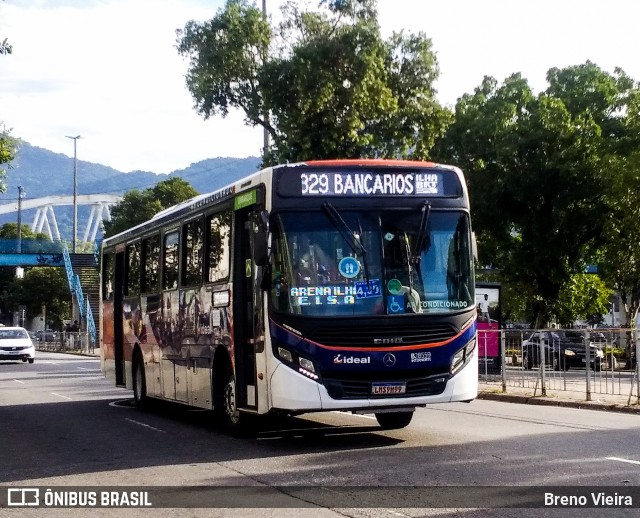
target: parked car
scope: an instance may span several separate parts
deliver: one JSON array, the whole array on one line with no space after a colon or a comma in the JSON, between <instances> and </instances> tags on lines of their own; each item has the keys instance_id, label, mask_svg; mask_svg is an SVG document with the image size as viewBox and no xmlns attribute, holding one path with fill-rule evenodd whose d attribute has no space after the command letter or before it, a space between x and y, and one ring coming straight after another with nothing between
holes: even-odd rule
<instances>
[{"instance_id":1,"label":"parked car","mask_svg":"<svg viewBox=\"0 0 640 518\"><path fill-rule=\"evenodd\" d=\"M57 341L58 337L58 336L57 332L56 332L51 329L47 329L45 330L40 330L36 331L37 340L40 341L49 342L53 342Z\"/></svg>"},{"instance_id":2,"label":"parked car","mask_svg":"<svg viewBox=\"0 0 640 518\"><path fill-rule=\"evenodd\" d=\"M524 369L531 369L540 365L540 344L542 343L544 349L545 365L551 366L555 370L568 370L572 367L586 367L586 349L583 336L579 331L560 330L535 331L528 339L523 341L522 348L522 364ZM600 370L604 357L604 353L601 347L595 342L589 342L590 352L590 367L595 370Z\"/></svg>"},{"instance_id":3,"label":"parked car","mask_svg":"<svg viewBox=\"0 0 640 518\"><path fill-rule=\"evenodd\" d=\"M27 331L21 327L0 327L0 360L21 360L24 362L34 363L35 355L35 347Z\"/></svg>"}]
</instances>

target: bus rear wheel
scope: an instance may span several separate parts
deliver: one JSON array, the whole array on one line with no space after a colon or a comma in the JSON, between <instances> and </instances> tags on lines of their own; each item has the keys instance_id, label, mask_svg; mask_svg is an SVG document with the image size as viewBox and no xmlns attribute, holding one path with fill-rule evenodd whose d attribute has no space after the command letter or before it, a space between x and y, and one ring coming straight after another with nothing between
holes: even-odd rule
<instances>
[{"instance_id":1,"label":"bus rear wheel","mask_svg":"<svg viewBox=\"0 0 640 518\"><path fill-rule=\"evenodd\" d=\"M141 410L145 409L147 405L146 376L145 378L144 363L141 354L137 353L134 357L132 374L133 382L134 402L136 407Z\"/></svg>"},{"instance_id":2,"label":"bus rear wheel","mask_svg":"<svg viewBox=\"0 0 640 518\"><path fill-rule=\"evenodd\" d=\"M409 425L413 417L414 411L410 411L408 412L375 413L375 416L381 428L385 430L400 429Z\"/></svg>"}]
</instances>

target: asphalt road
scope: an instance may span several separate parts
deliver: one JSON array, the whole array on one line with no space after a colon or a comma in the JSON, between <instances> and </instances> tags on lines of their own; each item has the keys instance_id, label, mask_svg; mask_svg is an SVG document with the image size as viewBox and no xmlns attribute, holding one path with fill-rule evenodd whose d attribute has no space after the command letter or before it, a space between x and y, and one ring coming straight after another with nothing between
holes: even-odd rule
<instances>
[{"instance_id":1,"label":"asphalt road","mask_svg":"<svg viewBox=\"0 0 640 518\"><path fill-rule=\"evenodd\" d=\"M478 400L468 404L437 405L418 410L408 429L382 432L373 417L338 413L323 413L264 423L256 439L233 439L216 428L209 413L161 403L143 414L131 406L131 392L110 386L101 375L98 359L40 352L34 364L0 362L0 417L2 453L0 464L0 486L106 486L249 487L237 501L244 506L260 496L261 488L270 489L261 516L514 516L514 509L464 509L475 489L490 485L500 490L495 502L504 502L532 486L562 487L578 486L616 492L639 491L640 481L640 416L560 407L542 407ZM107 510L48 510L0 509L0 513L40 516L69 515L115 516L148 514L152 516L256 516L256 509L206 509ZM552 509L530 508L516 511L521 516L638 516L637 509ZM417 508L424 505L424 492L409 489L415 487L443 486L438 505L450 498L452 510ZM487 507L487 493L479 492L477 508ZM177 495L199 502L201 493ZM353 486L373 488L368 496ZM379 487L389 487L392 491L376 492ZM443 487L462 486L453 492Z\"/></svg>"}]
</instances>

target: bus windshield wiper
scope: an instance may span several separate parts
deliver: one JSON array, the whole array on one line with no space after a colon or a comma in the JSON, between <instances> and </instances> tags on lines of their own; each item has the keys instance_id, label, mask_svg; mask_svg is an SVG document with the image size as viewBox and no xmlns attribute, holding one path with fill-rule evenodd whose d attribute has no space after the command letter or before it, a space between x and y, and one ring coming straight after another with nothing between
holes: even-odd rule
<instances>
[{"instance_id":1,"label":"bus windshield wiper","mask_svg":"<svg viewBox=\"0 0 640 518\"><path fill-rule=\"evenodd\" d=\"M430 245L429 238L427 231L427 228L431 207L430 203L425 201L420 208L422 214L421 215L420 225L416 235L413 250L410 257L410 264L415 265L419 263L422 248L428 249ZM425 242L427 243L425 247Z\"/></svg>"},{"instance_id":2,"label":"bus windshield wiper","mask_svg":"<svg viewBox=\"0 0 640 518\"><path fill-rule=\"evenodd\" d=\"M362 227L358 218L359 231L359 235L354 232L346 223L336 208L329 202L322 203L322 208L330 220L355 254L361 256L362 258L365 280L369 283L369 275L366 257L367 251L361 241L361 237L363 234Z\"/></svg>"},{"instance_id":3,"label":"bus windshield wiper","mask_svg":"<svg viewBox=\"0 0 640 518\"><path fill-rule=\"evenodd\" d=\"M355 254L359 254L365 256L367 252L356 233L349 227L335 207L329 202L322 203L322 208L330 220Z\"/></svg>"}]
</instances>

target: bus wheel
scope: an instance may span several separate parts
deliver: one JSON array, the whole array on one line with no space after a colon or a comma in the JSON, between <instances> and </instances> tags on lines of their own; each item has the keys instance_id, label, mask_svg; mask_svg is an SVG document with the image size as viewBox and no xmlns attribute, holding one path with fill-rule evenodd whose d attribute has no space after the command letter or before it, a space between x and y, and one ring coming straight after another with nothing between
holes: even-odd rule
<instances>
[{"instance_id":1,"label":"bus wheel","mask_svg":"<svg viewBox=\"0 0 640 518\"><path fill-rule=\"evenodd\" d=\"M221 410L219 414L222 418L225 429L232 435L238 437L246 437L251 435L250 416L238 410L236 385L234 375L230 373L225 384L222 389L221 400Z\"/></svg>"},{"instance_id":2,"label":"bus wheel","mask_svg":"<svg viewBox=\"0 0 640 518\"><path fill-rule=\"evenodd\" d=\"M144 363L140 353L137 353L134 358L132 376L133 374L133 381L134 403L138 409L143 410L147 405L146 378L145 379Z\"/></svg>"},{"instance_id":3,"label":"bus wheel","mask_svg":"<svg viewBox=\"0 0 640 518\"><path fill-rule=\"evenodd\" d=\"M408 412L375 413L375 416L378 422L383 429L387 430L404 428L409 425L413 417L414 411Z\"/></svg>"}]
</instances>

